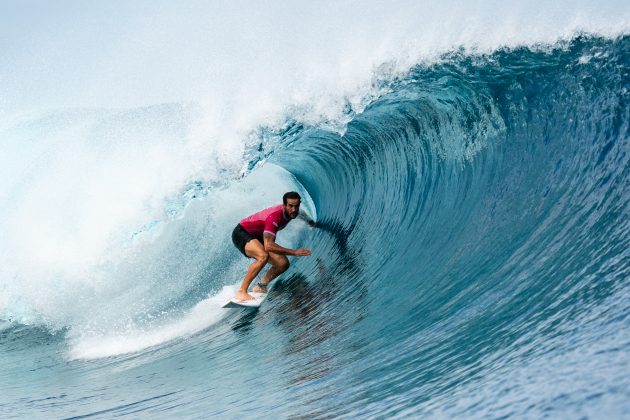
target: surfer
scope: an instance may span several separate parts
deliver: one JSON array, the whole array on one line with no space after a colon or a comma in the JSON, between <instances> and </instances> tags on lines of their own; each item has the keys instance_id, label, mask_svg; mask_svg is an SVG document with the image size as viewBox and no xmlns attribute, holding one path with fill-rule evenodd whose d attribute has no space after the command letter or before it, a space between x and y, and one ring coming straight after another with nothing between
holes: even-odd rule
<instances>
[{"instance_id":1,"label":"surfer","mask_svg":"<svg viewBox=\"0 0 630 420\"><path fill-rule=\"evenodd\" d=\"M277 232L282 229L292 220L298 217L302 218L311 226L315 226L315 222L304 212L300 212L301 196L295 191L284 193L283 204L267 208L240 221L232 232L232 240L237 249L247 257L255 260L248 269L240 288L236 293L235 298L242 301L254 299L247 292L252 281L268 262L272 266L261 280L253 288L253 292L266 293L268 284L279 275L287 270L289 266L287 255L298 256L311 256L311 251L306 248L292 249L283 247L275 243Z\"/></svg>"}]
</instances>

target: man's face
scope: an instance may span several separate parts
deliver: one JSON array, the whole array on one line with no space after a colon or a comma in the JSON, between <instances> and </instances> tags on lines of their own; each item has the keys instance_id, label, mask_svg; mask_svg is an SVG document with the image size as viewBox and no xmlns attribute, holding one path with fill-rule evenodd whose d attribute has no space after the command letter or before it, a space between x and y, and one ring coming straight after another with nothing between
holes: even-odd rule
<instances>
[{"instance_id":1,"label":"man's face","mask_svg":"<svg viewBox=\"0 0 630 420\"><path fill-rule=\"evenodd\" d=\"M295 198L297 199L287 199L287 203L283 206L285 214L292 219L294 219L299 215L300 199Z\"/></svg>"}]
</instances>

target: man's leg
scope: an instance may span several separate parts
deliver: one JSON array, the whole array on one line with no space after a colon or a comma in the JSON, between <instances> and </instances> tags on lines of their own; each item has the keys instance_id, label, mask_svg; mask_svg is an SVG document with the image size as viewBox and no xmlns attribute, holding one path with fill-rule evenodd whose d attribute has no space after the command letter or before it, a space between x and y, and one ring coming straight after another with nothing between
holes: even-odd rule
<instances>
[{"instance_id":1,"label":"man's leg","mask_svg":"<svg viewBox=\"0 0 630 420\"><path fill-rule=\"evenodd\" d=\"M260 283L265 286L269 284L273 280L288 269L290 264L287 257L283 255L272 252L268 252L268 261L273 265L268 271L263 278ZM255 285L254 291L259 292L266 292L266 291Z\"/></svg>"},{"instance_id":2,"label":"man's leg","mask_svg":"<svg viewBox=\"0 0 630 420\"><path fill-rule=\"evenodd\" d=\"M269 253L266 252L261 242L256 239L251 239L245 246L245 252L248 257L254 258L255 261L250 265L240 288L235 295L236 298L242 300L250 300L254 298L247 293L249 286L254 278L258 275L269 259Z\"/></svg>"}]
</instances>

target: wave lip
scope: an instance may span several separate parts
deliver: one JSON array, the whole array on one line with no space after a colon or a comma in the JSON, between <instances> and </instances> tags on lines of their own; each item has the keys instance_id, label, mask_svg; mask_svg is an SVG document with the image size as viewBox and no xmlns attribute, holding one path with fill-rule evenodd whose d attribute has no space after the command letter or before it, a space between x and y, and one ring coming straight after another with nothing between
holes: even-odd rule
<instances>
[{"instance_id":1,"label":"wave lip","mask_svg":"<svg viewBox=\"0 0 630 420\"><path fill-rule=\"evenodd\" d=\"M36 108L55 109L84 108L133 108L162 103L207 102L213 111L208 121L213 123L232 118L243 121L263 108L262 113L297 103L314 105L318 112L326 114L335 101L316 102L329 94L349 97L360 86L369 85L375 68L388 62L403 73L422 60L432 60L447 52L461 48L487 53L506 47L552 43L573 38L579 32L614 38L630 31L630 8L614 0L591 3L529 1L504 3L478 2L467 4L451 1L429 4L398 0L393 6L370 2L360 5L330 3L327 8L302 2L288 8L282 4L250 5L233 10L233 6L195 2L185 8L164 4L149 17L144 6L119 4L113 12L110 6L94 5L88 9L64 5L64 13L50 13L43 21L41 11L8 6L3 14L3 49L6 59L0 73L4 87L0 113L31 112Z\"/></svg>"}]
</instances>

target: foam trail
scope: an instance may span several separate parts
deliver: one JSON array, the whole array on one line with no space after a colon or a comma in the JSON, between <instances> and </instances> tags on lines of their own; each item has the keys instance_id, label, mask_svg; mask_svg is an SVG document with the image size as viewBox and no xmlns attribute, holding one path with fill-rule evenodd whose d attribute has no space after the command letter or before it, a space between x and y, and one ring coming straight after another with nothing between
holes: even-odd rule
<instances>
[{"instance_id":1,"label":"foam trail","mask_svg":"<svg viewBox=\"0 0 630 420\"><path fill-rule=\"evenodd\" d=\"M70 335L70 347L69 355L70 359L93 359L114 356L136 352L165 343L177 338L183 338L199 332L218 322L230 313L220 306L235 294L236 286L225 286L219 293L201 301L197 304L183 316L172 322L164 325L154 325L148 330L137 329L133 326L123 332L119 332L112 334L90 336L89 334L82 334L77 337Z\"/></svg>"}]
</instances>

